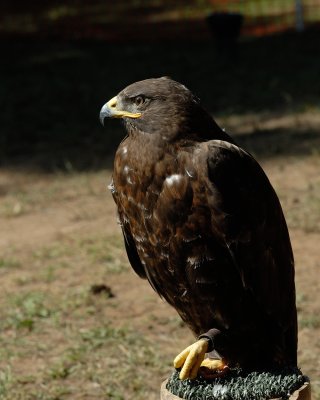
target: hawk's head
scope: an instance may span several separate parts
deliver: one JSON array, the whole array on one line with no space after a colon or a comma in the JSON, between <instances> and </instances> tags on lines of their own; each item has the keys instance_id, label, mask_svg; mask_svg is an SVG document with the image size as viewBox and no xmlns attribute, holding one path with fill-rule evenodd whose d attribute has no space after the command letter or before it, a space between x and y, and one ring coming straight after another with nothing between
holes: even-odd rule
<instances>
[{"instance_id":1,"label":"hawk's head","mask_svg":"<svg viewBox=\"0 0 320 400\"><path fill-rule=\"evenodd\" d=\"M103 106L100 112L100 119L103 125L105 118L122 118L129 133L136 131L145 134L155 134L160 135L166 140L172 140L179 136L191 133L201 133L200 130L206 130L208 134L212 129L213 120L205 110L200 106L199 99L195 96L183 85L167 77L148 79L131 84L122 91Z\"/></svg>"}]
</instances>

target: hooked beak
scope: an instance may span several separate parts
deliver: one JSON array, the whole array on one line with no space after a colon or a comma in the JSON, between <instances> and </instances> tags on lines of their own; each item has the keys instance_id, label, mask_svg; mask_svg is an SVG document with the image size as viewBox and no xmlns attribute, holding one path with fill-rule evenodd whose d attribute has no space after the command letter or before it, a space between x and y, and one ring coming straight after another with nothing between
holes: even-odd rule
<instances>
[{"instance_id":1,"label":"hooked beak","mask_svg":"<svg viewBox=\"0 0 320 400\"><path fill-rule=\"evenodd\" d=\"M105 118L125 118L123 117L132 118L139 118L141 115L141 113L132 113L128 111L122 110L118 110L117 107L117 97L118 96L114 97L105 104L102 108L100 112L100 121L103 126Z\"/></svg>"}]
</instances>

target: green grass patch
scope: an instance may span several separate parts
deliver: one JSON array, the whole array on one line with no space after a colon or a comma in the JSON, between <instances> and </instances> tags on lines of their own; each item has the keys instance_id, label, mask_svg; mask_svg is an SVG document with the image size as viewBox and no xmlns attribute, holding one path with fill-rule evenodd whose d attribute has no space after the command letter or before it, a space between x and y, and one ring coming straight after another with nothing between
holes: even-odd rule
<instances>
[{"instance_id":1,"label":"green grass patch","mask_svg":"<svg viewBox=\"0 0 320 400\"><path fill-rule=\"evenodd\" d=\"M48 318L52 315L52 311L50 307L47 303L47 298L44 293L31 292L25 294L13 296L11 299L12 308L10 309L7 317L3 323L6 329L13 327L17 329L26 329L30 331L34 329L35 323L40 319Z\"/></svg>"},{"instance_id":2,"label":"green grass patch","mask_svg":"<svg viewBox=\"0 0 320 400\"><path fill-rule=\"evenodd\" d=\"M315 329L316 329L320 328L320 317L317 315L307 315L309 316L304 316L299 319L299 324L300 328Z\"/></svg>"},{"instance_id":3,"label":"green grass patch","mask_svg":"<svg viewBox=\"0 0 320 400\"><path fill-rule=\"evenodd\" d=\"M21 266L21 262L14 258L0 258L0 269L11 269L20 268Z\"/></svg>"},{"instance_id":4,"label":"green grass patch","mask_svg":"<svg viewBox=\"0 0 320 400\"><path fill-rule=\"evenodd\" d=\"M2 399L6 397L8 393L9 387L11 383L12 379L11 371L9 367L2 369L0 369L0 399Z\"/></svg>"}]
</instances>

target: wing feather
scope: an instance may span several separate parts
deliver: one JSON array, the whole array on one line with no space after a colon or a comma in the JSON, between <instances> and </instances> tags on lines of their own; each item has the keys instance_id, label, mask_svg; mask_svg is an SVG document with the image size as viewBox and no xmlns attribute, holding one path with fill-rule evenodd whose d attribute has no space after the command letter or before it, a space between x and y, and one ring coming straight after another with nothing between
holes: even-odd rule
<instances>
[{"instance_id":1,"label":"wing feather","mask_svg":"<svg viewBox=\"0 0 320 400\"><path fill-rule=\"evenodd\" d=\"M121 223L121 226L126 250L129 261L133 269L140 278L145 279L147 278L144 266L142 265L140 257L138 254L136 246L133 238L131 232L129 225L126 223Z\"/></svg>"},{"instance_id":2,"label":"wing feather","mask_svg":"<svg viewBox=\"0 0 320 400\"><path fill-rule=\"evenodd\" d=\"M245 288L249 289L266 312L270 315L285 329L291 329L295 332L296 328L295 288L294 281L294 263L291 245L287 227L280 203L276 194L263 170L251 155L235 145L221 141L213 141L208 144L208 157L207 161L209 182L220 195L220 201L214 205L224 217L218 220L219 225L213 228L219 231L222 239L229 251L235 267L240 275Z\"/></svg>"},{"instance_id":3,"label":"wing feather","mask_svg":"<svg viewBox=\"0 0 320 400\"><path fill-rule=\"evenodd\" d=\"M141 260L138 254L135 242L133 238L128 220L125 217L119 203L118 193L115 188L113 179L108 187L110 190L114 200L118 208L118 218L124 239L125 246L128 258L131 265L137 275L143 279L147 278L144 266L142 265Z\"/></svg>"}]
</instances>

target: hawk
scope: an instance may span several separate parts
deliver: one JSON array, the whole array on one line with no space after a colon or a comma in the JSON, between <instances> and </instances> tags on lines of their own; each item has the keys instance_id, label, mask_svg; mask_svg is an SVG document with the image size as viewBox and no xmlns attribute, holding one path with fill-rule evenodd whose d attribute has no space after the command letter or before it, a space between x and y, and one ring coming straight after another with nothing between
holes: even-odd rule
<instances>
[{"instance_id":1,"label":"hawk","mask_svg":"<svg viewBox=\"0 0 320 400\"><path fill-rule=\"evenodd\" d=\"M121 118L128 134L115 153L112 192L117 208L128 258L135 272L143 279L147 279L155 291L173 306L198 339L174 359L175 368L181 368L180 379L195 378L200 370L207 377L223 374L231 367L239 367L250 370L263 369L297 364L297 315L295 302L294 261L287 227L279 200L266 175L256 160L219 127L211 116L202 106L199 99L183 85L167 77L138 81L127 87L103 106L100 113L101 123L107 118Z\"/></svg>"}]
</instances>

